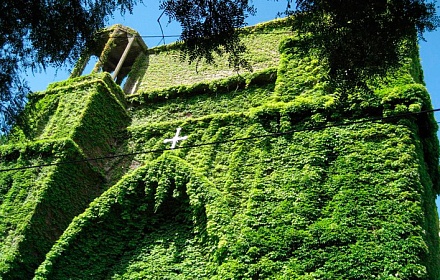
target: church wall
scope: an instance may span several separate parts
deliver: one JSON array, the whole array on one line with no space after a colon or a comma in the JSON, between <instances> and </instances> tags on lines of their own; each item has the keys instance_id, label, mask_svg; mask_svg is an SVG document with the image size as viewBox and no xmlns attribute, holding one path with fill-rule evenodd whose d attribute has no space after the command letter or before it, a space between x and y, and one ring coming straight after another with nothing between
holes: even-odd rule
<instances>
[{"instance_id":1,"label":"church wall","mask_svg":"<svg viewBox=\"0 0 440 280\"><path fill-rule=\"evenodd\" d=\"M84 153L93 156L94 144L111 155L120 153L120 160L92 167L105 178L106 191L69 224L36 271L36 279L64 279L70 277L78 279L161 279L165 278L188 279L373 279L436 279L440 277L439 257L438 216L434 200L439 190L437 125L431 113L423 112L433 108L420 76L420 66L413 48L402 66L382 76L373 77L348 90L328 81L326 64L310 54L297 54L293 38L282 39L279 60L275 66L248 74L213 80L208 71L190 79L174 74L170 77L149 72L155 60L150 57L144 80L137 93L126 97L128 111L113 112L118 108L111 81L104 82L110 89L107 98L85 103L82 116L87 116L87 129L82 132L85 138L73 137ZM115 127L101 134L116 141L110 148L93 133L99 133L105 115L107 125L114 122ZM165 140L174 136L178 127L187 139L178 143L173 151ZM45 125L36 125L34 136L58 123L47 114ZM102 110L100 105L109 103L108 114L94 114L88 106ZM19 155L13 152L4 164L9 167ZM52 112L54 106L41 104L41 111ZM93 75L83 79L96 79L97 84L106 77ZM126 125L126 131L118 135L118 128ZM0 177L4 181L21 183L5 177ZM91 94L85 87L80 89L86 95ZM157 51L157 55L166 57L166 52ZM168 59L163 69L173 64ZM91 83L90 89L100 88Z\"/></svg>"}]
</instances>

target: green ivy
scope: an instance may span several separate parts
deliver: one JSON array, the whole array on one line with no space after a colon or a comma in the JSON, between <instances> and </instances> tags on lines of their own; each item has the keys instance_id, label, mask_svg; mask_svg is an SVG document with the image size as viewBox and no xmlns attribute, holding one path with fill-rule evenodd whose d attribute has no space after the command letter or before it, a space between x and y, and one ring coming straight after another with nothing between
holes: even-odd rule
<instances>
[{"instance_id":1,"label":"green ivy","mask_svg":"<svg viewBox=\"0 0 440 280\"><path fill-rule=\"evenodd\" d=\"M188 71L188 65L176 62L176 46L166 46L151 50L148 59L139 60L133 75L144 78L137 93L126 97L108 74L89 75L53 84L46 91L33 95L20 123L9 137L8 144L0 147L2 169L103 155L109 159L80 164L52 166L0 173L0 214L7 218L0 222L1 241L0 274L3 279L37 279L380 279L436 279L440 278L438 220L435 198L440 191L438 162L439 150L436 132L438 127L432 115L422 112L433 108L424 86L416 46L410 43L403 45L408 51L401 68L349 87L329 79L327 64L312 53L297 53L294 38L290 38L283 20L243 30L242 34L249 43L250 55L257 72L239 76L224 72L222 63L215 66L198 65L199 74ZM173 137L178 126L188 138L173 151L163 139ZM270 52L281 42L279 57ZM54 217L54 225L44 227L48 217ZM127 156L112 158L121 152ZM83 204L95 199L89 206Z\"/></svg>"},{"instance_id":2,"label":"green ivy","mask_svg":"<svg viewBox=\"0 0 440 280\"><path fill-rule=\"evenodd\" d=\"M37 266L43 261L46 254L74 217L84 211L90 201L101 194L106 188L108 183L119 178L109 179L109 169L111 164L100 161L83 161L89 157L102 157L114 152L119 136L126 128L129 118L125 109L120 88L115 85L108 74L101 74L82 77L51 85L47 91L38 93L30 97L29 103L19 123L9 137L8 145L0 146L2 156L1 169L11 170L0 172L1 196L0 212L2 217L0 227L2 231L1 241L0 278L5 279L27 279L31 278Z\"/></svg>"},{"instance_id":3,"label":"green ivy","mask_svg":"<svg viewBox=\"0 0 440 280\"><path fill-rule=\"evenodd\" d=\"M101 279L107 278L120 279L134 278L139 280L152 275L157 278L177 276L186 273L185 277L196 278L207 273L205 266L194 270L193 263L194 259L203 260L208 250L204 245L216 236L214 218L208 225L206 220L214 214L205 205L210 204L220 197L219 191L193 167L181 159L167 153L125 177L90 205L89 209L75 219L48 255L47 259L37 271L35 279L60 278L72 277L80 279L88 278ZM161 265L173 265L178 258L187 260L169 268ZM155 262L151 264L144 263L145 258ZM76 243L75 248L71 248L72 241ZM170 236L164 238L164 233Z\"/></svg>"},{"instance_id":4,"label":"green ivy","mask_svg":"<svg viewBox=\"0 0 440 280\"><path fill-rule=\"evenodd\" d=\"M29 279L38 264L42 262L46 253L75 216L82 212L92 199L103 192L103 178L91 165L85 162L78 164L64 164L57 166L43 166L65 161L72 161L84 159L83 154L75 143L70 140L57 140L55 141L39 141L28 145L18 146L2 146L1 152L3 158L8 160L0 163L1 169L21 168L29 166L43 165L42 167L13 170L0 173L1 190L0 199L0 214L1 246L0 273L3 279Z\"/></svg>"}]
</instances>

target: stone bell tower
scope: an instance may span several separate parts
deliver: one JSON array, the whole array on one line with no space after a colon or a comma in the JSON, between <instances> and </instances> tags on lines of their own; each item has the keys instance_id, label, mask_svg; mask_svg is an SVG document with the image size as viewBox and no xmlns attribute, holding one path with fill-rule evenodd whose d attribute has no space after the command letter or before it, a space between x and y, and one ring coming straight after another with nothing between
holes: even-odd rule
<instances>
[{"instance_id":1,"label":"stone bell tower","mask_svg":"<svg viewBox=\"0 0 440 280\"><path fill-rule=\"evenodd\" d=\"M81 76L86 66L89 62L92 56L98 57L98 60L91 73L106 72L110 73L114 81L123 88L124 92L128 94L136 92L139 78L130 74L136 61L143 59L148 60L147 46L138 33L133 29L117 24L98 32L96 39L96 44L84 53L75 66L70 78Z\"/></svg>"}]
</instances>

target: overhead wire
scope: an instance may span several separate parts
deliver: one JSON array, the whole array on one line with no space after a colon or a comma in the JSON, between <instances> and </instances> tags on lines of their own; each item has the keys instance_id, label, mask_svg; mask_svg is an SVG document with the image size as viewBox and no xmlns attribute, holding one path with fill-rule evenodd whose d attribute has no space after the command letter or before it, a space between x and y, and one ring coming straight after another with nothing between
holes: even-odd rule
<instances>
[{"instance_id":1,"label":"overhead wire","mask_svg":"<svg viewBox=\"0 0 440 280\"><path fill-rule=\"evenodd\" d=\"M170 34L172 35L135 35L135 37L140 38L178 38L182 35L174 34ZM260 32L256 31L255 33L260 34L276 34L274 35L281 34L292 34L292 32L290 31L270 32L264 31L266 32ZM114 36L111 35L106 38L127 38L127 36L120 35ZM30 37L23 37L26 39L30 39Z\"/></svg>"},{"instance_id":2,"label":"overhead wire","mask_svg":"<svg viewBox=\"0 0 440 280\"><path fill-rule=\"evenodd\" d=\"M176 38L182 36L181 35L174 35L137 35L134 37L147 38ZM256 32L254 33L263 34L292 34L292 32L286 31L284 32ZM107 37L110 38L128 38L125 36L113 36L111 35Z\"/></svg>"},{"instance_id":3,"label":"overhead wire","mask_svg":"<svg viewBox=\"0 0 440 280\"><path fill-rule=\"evenodd\" d=\"M173 148L154 149L129 153L118 154L99 157L81 159L79 160L63 161L52 163L24 166L4 169L0 169L0 172L15 171L36 168L69 164L74 164L95 161L124 157L134 156L142 154L159 153L172 150L190 149L212 145L218 145L256 139L272 137L276 137L307 131L316 131L334 127L340 127L353 125L355 124L370 123L395 119L401 119L407 117L430 113L439 112L440 108L428 110L417 112L413 112L402 114L372 118L357 120L313 127L299 129L295 129L287 131L256 135L246 137L229 139L190 145L181 146Z\"/></svg>"}]
</instances>

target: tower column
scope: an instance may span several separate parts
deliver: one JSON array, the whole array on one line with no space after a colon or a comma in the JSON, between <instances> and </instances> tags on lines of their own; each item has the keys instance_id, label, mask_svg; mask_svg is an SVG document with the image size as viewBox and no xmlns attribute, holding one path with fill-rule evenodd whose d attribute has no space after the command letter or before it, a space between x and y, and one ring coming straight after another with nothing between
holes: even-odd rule
<instances>
[{"instance_id":1,"label":"tower column","mask_svg":"<svg viewBox=\"0 0 440 280\"><path fill-rule=\"evenodd\" d=\"M112 78L115 80L126 58L133 43L135 38L133 35L129 35L128 39L128 43L117 65L113 73Z\"/></svg>"}]
</instances>

